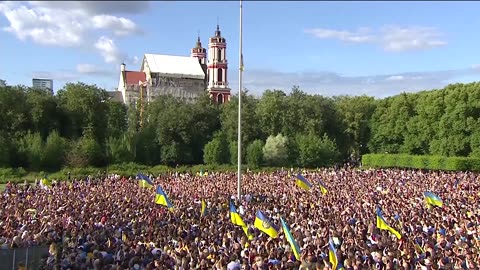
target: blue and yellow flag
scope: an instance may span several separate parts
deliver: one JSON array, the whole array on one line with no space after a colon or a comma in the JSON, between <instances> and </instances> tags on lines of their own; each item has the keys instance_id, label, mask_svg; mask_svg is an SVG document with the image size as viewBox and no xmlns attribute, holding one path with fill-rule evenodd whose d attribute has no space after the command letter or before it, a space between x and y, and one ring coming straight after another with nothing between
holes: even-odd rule
<instances>
[{"instance_id":1,"label":"blue and yellow flag","mask_svg":"<svg viewBox=\"0 0 480 270\"><path fill-rule=\"evenodd\" d=\"M254 227L258 228L261 231L265 233L271 237L272 238L276 238L278 235L278 230L270 220L262 211L258 210L256 214L256 217L254 223Z\"/></svg>"},{"instance_id":2,"label":"blue and yellow flag","mask_svg":"<svg viewBox=\"0 0 480 270\"><path fill-rule=\"evenodd\" d=\"M231 222L235 225L242 227L242 228L248 239L248 240L252 240L253 239L253 235L248 231L248 227L247 226L241 217L236 210L236 209L232 202L231 201L229 206L230 212Z\"/></svg>"},{"instance_id":3,"label":"blue and yellow flag","mask_svg":"<svg viewBox=\"0 0 480 270\"><path fill-rule=\"evenodd\" d=\"M283 230L284 233L288 242L289 242L296 259L299 260L300 260L301 249L300 248L295 240L292 235L286 223L283 218L280 218Z\"/></svg>"},{"instance_id":4,"label":"blue and yellow flag","mask_svg":"<svg viewBox=\"0 0 480 270\"><path fill-rule=\"evenodd\" d=\"M337 252L333 242L331 238L329 240L329 252L328 257L329 255L329 261L332 265L332 269L336 270L338 267L338 263Z\"/></svg>"},{"instance_id":5,"label":"blue and yellow flag","mask_svg":"<svg viewBox=\"0 0 480 270\"><path fill-rule=\"evenodd\" d=\"M200 215L201 217L205 216L206 210L206 203L204 199L202 199L201 204L201 215Z\"/></svg>"},{"instance_id":6,"label":"blue and yellow flag","mask_svg":"<svg viewBox=\"0 0 480 270\"><path fill-rule=\"evenodd\" d=\"M307 191L312 187L312 184L305 178L299 173L296 178L296 184L301 188Z\"/></svg>"},{"instance_id":7,"label":"blue and yellow flag","mask_svg":"<svg viewBox=\"0 0 480 270\"><path fill-rule=\"evenodd\" d=\"M414 245L414 247L417 253L420 255L425 253L425 251L422 247L415 238Z\"/></svg>"},{"instance_id":8,"label":"blue and yellow flag","mask_svg":"<svg viewBox=\"0 0 480 270\"><path fill-rule=\"evenodd\" d=\"M149 177L143 174L139 173L137 176L137 177L139 180L139 186L142 187L147 188L151 188L153 187L153 183Z\"/></svg>"},{"instance_id":9,"label":"blue and yellow flag","mask_svg":"<svg viewBox=\"0 0 480 270\"><path fill-rule=\"evenodd\" d=\"M386 230L390 232L395 235L398 239L401 239L401 235L398 231L391 227L387 224L384 218L381 210L380 207L377 206L376 211L376 226L381 230Z\"/></svg>"},{"instance_id":10,"label":"blue and yellow flag","mask_svg":"<svg viewBox=\"0 0 480 270\"><path fill-rule=\"evenodd\" d=\"M320 180L318 180L320 190L323 195L325 195L328 191L324 183Z\"/></svg>"},{"instance_id":11,"label":"blue and yellow flag","mask_svg":"<svg viewBox=\"0 0 480 270\"><path fill-rule=\"evenodd\" d=\"M166 194L160 186L158 186L156 192L155 199L155 203L161 205L165 206L169 209L167 210L173 211L173 206L168 198Z\"/></svg>"},{"instance_id":12,"label":"blue and yellow flag","mask_svg":"<svg viewBox=\"0 0 480 270\"><path fill-rule=\"evenodd\" d=\"M443 206L443 202L442 199L435 194L427 191L428 192L424 192L425 200L425 201L427 204L428 205L441 207Z\"/></svg>"},{"instance_id":13,"label":"blue and yellow flag","mask_svg":"<svg viewBox=\"0 0 480 270\"><path fill-rule=\"evenodd\" d=\"M235 225L243 227L247 227L243 220L236 210L236 209L232 202L230 202L230 212L231 222Z\"/></svg>"}]
</instances>

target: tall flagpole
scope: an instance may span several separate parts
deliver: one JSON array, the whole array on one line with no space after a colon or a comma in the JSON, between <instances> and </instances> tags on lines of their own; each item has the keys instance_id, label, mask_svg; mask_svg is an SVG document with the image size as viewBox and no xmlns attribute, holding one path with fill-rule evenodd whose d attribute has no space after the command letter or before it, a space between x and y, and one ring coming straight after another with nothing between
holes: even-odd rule
<instances>
[{"instance_id":1,"label":"tall flagpole","mask_svg":"<svg viewBox=\"0 0 480 270\"><path fill-rule=\"evenodd\" d=\"M242 86L243 88L242 81L243 66L242 45L242 18L243 14L242 9L242 0L240 0L240 23L239 21L240 26L239 33L240 31L239 42L239 81L238 104L238 133L237 144L238 148L237 153L238 154L237 159L238 164L237 165L238 169L237 176L238 177L237 182L237 197L239 201L241 198L241 187L242 177L241 166L242 162L241 155L241 147L242 143L241 130L241 102Z\"/></svg>"}]
</instances>

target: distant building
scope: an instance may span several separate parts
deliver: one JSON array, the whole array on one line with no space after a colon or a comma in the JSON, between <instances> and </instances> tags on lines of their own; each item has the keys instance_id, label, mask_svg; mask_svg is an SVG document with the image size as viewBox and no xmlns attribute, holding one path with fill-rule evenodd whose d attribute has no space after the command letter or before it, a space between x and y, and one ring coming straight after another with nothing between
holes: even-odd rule
<instances>
[{"instance_id":1,"label":"distant building","mask_svg":"<svg viewBox=\"0 0 480 270\"><path fill-rule=\"evenodd\" d=\"M226 40L221 35L218 24L214 37L210 38L209 46L208 63L206 49L202 47L199 36L196 45L191 51L190 57L186 56L179 56L152 54L145 54L139 71L128 71L125 64L121 63L118 90L121 94L125 104L136 104L141 100L144 102L150 102L160 95L169 95L189 101L191 101L195 99L207 90L212 100L218 103L223 103L230 100L230 90L228 87L227 75L228 65L226 58Z\"/></svg>"},{"instance_id":2,"label":"distant building","mask_svg":"<svg viewBox=\"0 0 480 270\"><path fill-rule=\"evenodd\" d=\"M33 78L32 81L32 87L35 88L41 89L48 90L53 94L53 80L51 79L41 79Z\"/></svg>"}]
</instances>

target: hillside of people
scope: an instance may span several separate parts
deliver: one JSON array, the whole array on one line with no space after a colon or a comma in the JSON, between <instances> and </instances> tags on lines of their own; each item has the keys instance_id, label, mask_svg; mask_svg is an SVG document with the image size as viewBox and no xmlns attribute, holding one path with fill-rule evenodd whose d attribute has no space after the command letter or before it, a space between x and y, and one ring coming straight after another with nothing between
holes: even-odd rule
<instances>
[{"instance_id":1,"label":"hillside of people","mask_svg":"<svg viewBox=\"0 0 480 270\"><path fill-rule=\"evenodd\" d=\"M122 104L109 100L106 91L94 85L79 83L68 83L53 96L47 91L20 86L7 86L0 88L0 168L17 168L21 171L39 171L52 172L64 167L104 167L108 165L130 163L149 165L161 164L171 166L193 164L237 164L237 98L233 96L231 102L221 105L212 104L207 96L190 103L167 96L160 96L140 110L140 106L128 108ZM329 97L308 94L295 86L289 93L279 90L267 90L259 97L246 93L243 99L242 116L242 159L252 168L265 166L278 167L315 167L330 166L369 153L427 155L449 157L480 157L480 83L454 84L441 89L412 93L405 93L381 99L365 96L347 96Z\"/></svg>"}]
</instances>

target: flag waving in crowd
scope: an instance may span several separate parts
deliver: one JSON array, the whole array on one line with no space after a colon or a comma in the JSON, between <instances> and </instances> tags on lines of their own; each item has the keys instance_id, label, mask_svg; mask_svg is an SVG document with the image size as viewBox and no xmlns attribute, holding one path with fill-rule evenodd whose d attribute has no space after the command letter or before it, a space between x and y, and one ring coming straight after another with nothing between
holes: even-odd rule
<instances>
[{"instance_id":1,"label":"flag waving in crowd","mask_svg":"<svg viewBox=\"0 0 480 270\"><path fill-rule=\"evenodd\" d=\"M296 182L297 186L298 186L303 189L307 191L311 189L312 185L305 177L300 174L298 174L296 178Z\"/></svg>"},{"instance_id":2,"label":"flag waving in crowd","mask_svg":"<svg viewBox=\"0 0 480 270\"><path fill-rule=\"evenodd\" d=\"M278 235L278 230L268 217L266 214L259 210L258 210L256 214L256 217L254 223L254 227L258 228L258 229L266 234L272 238L276 238Z\"/></svg>"},{"instance_id":3,"label":"flag waving in crowd","mask_svg":"<svg viewBox=\"0 0 480 270\"><path fill-rule=\"evenodd\" d=\"M168 210L173 211L173 206L167 196L163 189L159 186L158 185L156 192L155 199L155 203L161 205L166 206Z\"/></svg>"},{"instance_id":4,"label":"flag waving in crowd","mask_svg":"<svg viewBox=\"0 0 480 270\"><path fill-rule=\"evenodd\" d=\"M435 206L442 207L443 205L443 200L435 194L431 192L427 191L428 192L424 192L425 201L428 207L429 206Z\"/></svg>"},{"instance_id":5,"label":"flag waving in crowd","mask_svg":"<svg viewBox=\"0 0 480 270\"><path fill-rule=\"evenodd\" d=\"M253 239L253 235L248 231L248 227L245 223L242 218L238 213L232 201L230 201L229 209L230 213L230 217L231 221L233 224L241 227L247 236L249 240Z\"/></svg>"},{"instance_id":6,"label":"flag waving in crowd","mask_svg":"<svg viewBox=\"0 0 480 270\"><path fill-rule=\"evenodd\" d=\"M292 235L286 223L283 218L280 218L283 230L284 233L286 238L290 245L296 259L299 260L300 260L301 249L300 248L295 240Z\"/></svg>"},{"instance_id":7,"label":"flag waving in crowd","mask_svg":"<svg viewBox=\"0 0 480 270\"><path fill-rule=\"evenodd\" d=\"M137 176L137 177L139 180L139 186L145 188L153 188L154 184L153 183L149 177L143 174L139 173Z\"/></svg>"},{"instance_id":8,"label":"flag waving in crowd","mask_svg":"<svg viewBox=\"0 0 480 270\"><path fill-rule=\"evenodd\" d=\"M401 234L396 230L392 227L388 225L383 216L383 214L381 208L377 206L376 211L376 227L382 230L386 230L390 232L395 235L398 239L401 239Z\"/></svg>"}]
</instances>

